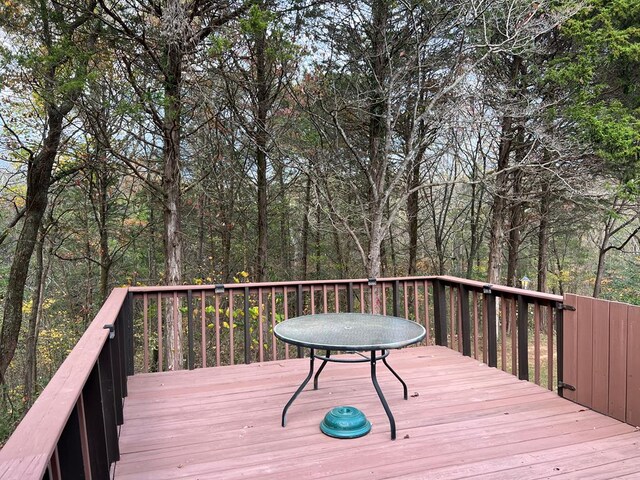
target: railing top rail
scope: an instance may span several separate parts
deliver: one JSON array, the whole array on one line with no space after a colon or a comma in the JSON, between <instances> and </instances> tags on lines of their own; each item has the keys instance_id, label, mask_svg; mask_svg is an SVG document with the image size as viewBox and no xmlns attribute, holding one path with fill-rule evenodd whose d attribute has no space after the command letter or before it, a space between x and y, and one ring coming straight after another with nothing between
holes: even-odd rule
<instances>
[{"instance_id":1,"label":"railing top rail","mask_svg":"<svg viewBox=\"0 0 640 480\"><path fill-rule=\"evenodd\" d=\"M241 289L248 288L252 289L259 288L268 288L275 287L277 288L302 285L303 286L309 286L336 285L347 285L351 283L357 284L362 283L368 283L370 279L364 278L358 279L322 280L287 281L269 282L229 283L223 285L225 289ZM174 292L174 291L181 292L191 290L203 291L204 290L214 290L217 286L211 283L206 285L187 285L165 286L142 286L130 287L129 291L133 293L156 293L169 291ZM433 276L412 276L410 277L393 277L377 278L376 282L380 283L384 282L387 283L397 281L423 281L438 278Z\"/></svg>"},{"instance_id":2,"label":"railing top rail","mask_svg":"<svg viewBox=\"0 0 640 480\"><path fill-rule=\"evenodd\" d=\"M486 287L490 287L492 292L513 295L520 295L531 298L553 302L563 302L563 296L559 295L551 294L525 289L492 284L489 283L449 276L432 277L444 282L462 284L473 288L477 290L482 290Z\"/></svg>"},{"instance_id":3,"label":"railing top rail","mask_svg":"<svg viewBox=\"0 0 640 480\"><path fill-rule=\"evenodd\" d=\"M42 478L67 421L97 360L109 334L108 330L103 328L105 324L113 324L127 295L127 288L116 288L112 292L92 322L48 384L0 452L0 479L35 478Z\"/></svg>"}]
</instances>

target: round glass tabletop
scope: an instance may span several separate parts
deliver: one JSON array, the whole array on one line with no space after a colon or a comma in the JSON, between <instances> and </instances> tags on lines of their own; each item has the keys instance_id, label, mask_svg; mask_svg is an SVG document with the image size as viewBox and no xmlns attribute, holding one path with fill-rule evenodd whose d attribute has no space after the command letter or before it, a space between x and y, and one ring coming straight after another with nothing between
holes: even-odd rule
<instances>
[{"instance_id":1,"label":"round glass tabletop","mask_svg":"<svg viewBox=\"0 0 640 480\"><path fill-rule=\"evenodd\" d=\"M367 351L399 348L419 342L425 337L426 332L423 326L415 322L403 318L381 315L353 313L329 313L327 314L317 314L291 318L276 325L274 331L276 337L290 344L309 348L342 351Z\"/></svg>"}]
</instances>

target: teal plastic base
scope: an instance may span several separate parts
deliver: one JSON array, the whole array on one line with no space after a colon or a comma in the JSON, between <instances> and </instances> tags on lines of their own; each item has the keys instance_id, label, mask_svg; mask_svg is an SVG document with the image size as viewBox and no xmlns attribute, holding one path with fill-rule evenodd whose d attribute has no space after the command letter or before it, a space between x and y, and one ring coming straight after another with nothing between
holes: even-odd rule
<instances>
[{"instance_id":1,"label":"teal plastic base","mask_svg":"<svg viewBox=\"0 0 640 480\"><path fill-rule=\"evenodd\" d=\"M323 433L331 437L343 439L357 438L366 435L371 429L371 424L360 410L351 406L340 406L334 408L327 413L320 425L320 428Z\"/></svg>"}]
</instances>

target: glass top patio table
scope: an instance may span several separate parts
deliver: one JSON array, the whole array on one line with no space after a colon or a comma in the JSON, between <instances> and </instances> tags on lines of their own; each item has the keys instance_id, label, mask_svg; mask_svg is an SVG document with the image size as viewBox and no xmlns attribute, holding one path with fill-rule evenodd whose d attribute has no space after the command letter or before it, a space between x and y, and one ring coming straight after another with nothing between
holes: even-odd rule
<instances>
[{"instance_id":1,"label":"glass top patio table","mask_svg":"<svg viewBox=\"0 0 640 480\"><path fill-rule=\"evenodd\" d=\"M310 380L314 373L314 359L322 360L322 364L315 374L314 381L314 390L318 390L318 377L328 362L350 363L366 361L370 363L372 382L389 420L392 440L396 438L395 420L377 380L376 363L380 359L388 369L402 384L404 400L408 400L408 387L400 376L388 363L386 359L391 349L396 349L416 343L425 338L426 330L421 324L403 318L380 315L355 313L329 313L303 316L289 319L275 326L274 331L275 336L287 343L310 349L309 359L310 363L309 373L285 406L282 413L282 426L286 426L286 417L288 409ZM364 358L356 359L348 359L337 357L331 357L331 351L340 351L355 352ZM326 356L320 356L315 353L316 349L326 350ZM369 357L358 352L369 351Z\"/></svg>"},{"instance_id":2,"label":"glass top patio table","mask_svg":"<svg viewBox=\"0 0 640 480\"><path fill-rule=\"evenodd\" d=\"M299 346L317 349L324 349L338 351L361 351L384 350L401 348L421 341L426 335L425 328L420 324L403 318L381 315L354 313L330 313L303 316L290 319L276 325L274 331L276 337L288 343Z\"/></svg>"}]
</instances>

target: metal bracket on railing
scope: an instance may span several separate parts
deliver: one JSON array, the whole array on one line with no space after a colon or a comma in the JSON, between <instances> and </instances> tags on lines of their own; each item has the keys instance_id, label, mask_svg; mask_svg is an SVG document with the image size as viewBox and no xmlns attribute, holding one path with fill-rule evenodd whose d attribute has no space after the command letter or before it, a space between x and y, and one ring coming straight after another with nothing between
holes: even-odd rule
<instances>
[{"instance_id":1,"label":"metal bracket on railing","mask_svg":"<svg viewBox=\"0 0 640 480\"><path fill-rule=\"evenodd\" d=\"M576 311L576 308L573 306L565 304L561 302L557 302L556 307L557 309L561 310Z\"/></svg>"},{"instance_id":2,"label":"metal bracket on railing","mask_svg":"<svg viewBox=\"0 0 640 480\"><path fill-rule=\"evenodd\" d=\"M492 292L492 284L485 284L487 285L483 285L483 293L486 294L491 294Z\"/></svg>"},{"instance_id":3,"label":"metal bracket on railing","mask_svg":"<svg viewBox=\"0 0 640 480\"><path fill-rule=\"evenodd\" d=\"M115 326L112 324L105 324L103 327L103 329L108 329L109 331L109 338L110 340L115 338Z\"/></svg>"},{"instance_id":4,"label":"metal bracket on railing","mask_svg":"<svg viewBox=\"0 0 640 480\"><path fill-rule=\"evenodd\" d=\"M217 294L221 294L224 293L224 285L222 284L217 284L216 283L215 288L214 292Z\"/></svg>"},{"instance_id":5,"label":"metal bracket on railing","mask_svg":"<svg viewBox=\"0 0 640 480\"><path fill-rule=\"evenodd\" d=\"M575 391L576 389L575 387L569 384L568 384L561 381L559 382L558 383L558 389L566 389L571 391Z\"/></svg>"},{"instance_id":6,"label":"metal bracket on railing","mask_svg":"<svg viewBox=\"0 0 640 480\"><path fill-rule=\"evenodd\" d=\"M377 282L376 278L369 278L368 281L368 285L370 286L374 286L378 283Z\"/></svg>"}]
</instances>

